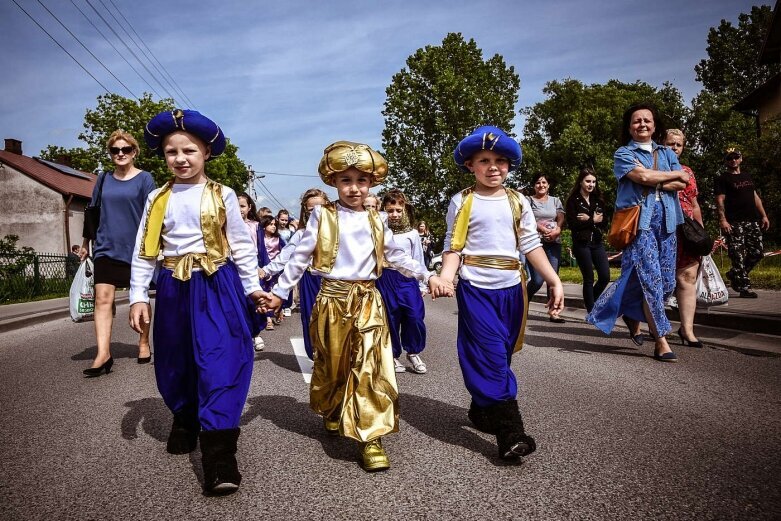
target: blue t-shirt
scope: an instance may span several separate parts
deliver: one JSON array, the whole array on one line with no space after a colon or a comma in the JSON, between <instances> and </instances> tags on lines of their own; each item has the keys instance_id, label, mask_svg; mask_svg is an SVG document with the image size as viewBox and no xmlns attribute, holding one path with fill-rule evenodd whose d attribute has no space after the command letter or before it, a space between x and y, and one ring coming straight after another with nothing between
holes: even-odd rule
<instances>
[{"instance_id":1,"label":"blue t-shirt","mask_svg":"<svg viewBox=\"0 0 781 521\"><path fill-rule=\"evenodd\" d=\"M106 257L122 262L131 263L137 232L141 219L147 197L156 187L150 172L142 171L131 179L122 181L115 178L113 173L104 173L105 179L103 184L101 200L100 221L93 249L93 258ZM93 191L91 205L96 201L100 178Z\"/></svg>"}]
</instances>

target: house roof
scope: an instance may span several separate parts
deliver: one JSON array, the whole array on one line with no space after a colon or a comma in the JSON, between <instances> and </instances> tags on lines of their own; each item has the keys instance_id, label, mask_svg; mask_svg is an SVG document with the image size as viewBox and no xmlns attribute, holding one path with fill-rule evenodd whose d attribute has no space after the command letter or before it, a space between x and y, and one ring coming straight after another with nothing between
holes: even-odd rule
<instances>
[{"instance_id":1,"label":"house roof","mask_svg":"<svg viewBox=\"0 0 781 521\"><path fill-rule=\"evenodd\" d=\"M751 115L753 111L758 109L768 100L778 96L781 92L781 73L778 73L734 105L731 109Z\"/></svg>"},{"instance_id":2,"label":"house roof","mask_svg":"<svg viewBox=\"0 0 781 521\"><path fill-rule=\"evenodd\" d=\"M76 197L90 198L97 178L95 174L80 171L58 164L6 151L0 149L0 163L6 164L46 186L66 196L72 195Z\"/></svg>"}]
</instances>

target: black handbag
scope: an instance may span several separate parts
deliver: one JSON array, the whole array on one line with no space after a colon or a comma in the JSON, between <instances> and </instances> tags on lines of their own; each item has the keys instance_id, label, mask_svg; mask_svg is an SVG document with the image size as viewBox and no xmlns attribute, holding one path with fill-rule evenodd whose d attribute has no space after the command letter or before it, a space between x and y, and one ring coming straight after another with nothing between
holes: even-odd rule
<instances>
[{"instance_id":1,"label":"black handbag","mask_svg":"<svg viewBox=\"0 0 781 521\"><path fill-rule=\"evenodd\" d=\"M97 198L94 205L88 205L84 211L84 220L82 236L86 239L94 241L97 236L97 232L100 222L100 214L102 194L103 185L106 175L105 171L100 177L98 182L99 184Z\"/></svg>"},{"instance_id":2,"label":"black handbag","mask_svg":"<svg viewBox=\"0 0 781 521\"><path fill-rule=\"evenodd\" d=\"M704 227L696 221L688 216L684 216L684 222L679 227L679 240L681 241L683 250L687 253L694 256L702 256L709 255L712 251L714 242L708 234Z\"/></svg>"}]
</instances>

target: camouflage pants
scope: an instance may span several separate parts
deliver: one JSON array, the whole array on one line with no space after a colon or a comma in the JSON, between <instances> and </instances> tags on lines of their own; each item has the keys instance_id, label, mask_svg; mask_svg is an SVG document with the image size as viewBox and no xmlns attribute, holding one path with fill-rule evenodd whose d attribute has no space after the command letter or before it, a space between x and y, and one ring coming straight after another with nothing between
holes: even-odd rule
<instances>
[{"instance_id":1,"label":"camouflage pants","mask_svg":"<svg viewBox=\"0 0 781 521\"><path fill-rule=\"evenodd\" d=\"M732 267L728 274L734 290L739 291L748 290L751 286L748 274L763 257L763 244L762 233L758 222L752 221L739 221L732 224L732 232L726 235L729 256Z\"/></svg>"}]
</instances>

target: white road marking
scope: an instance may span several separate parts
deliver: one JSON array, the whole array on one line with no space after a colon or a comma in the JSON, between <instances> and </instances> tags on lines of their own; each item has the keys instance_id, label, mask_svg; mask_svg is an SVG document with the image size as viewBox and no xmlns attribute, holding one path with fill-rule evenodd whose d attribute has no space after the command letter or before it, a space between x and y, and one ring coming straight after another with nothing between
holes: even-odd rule
<instances>
[{"instance_id":1,"label":"white road marking","mask_svg":"<svg viewBox=\"0 0 781 521\"><path fill-rule=\"evenodd\" d=\"M291 337L290 340L300 368L304 380L308 385L311 381L313 362L308 357L306 353L303 338L299 337Z\"/></svg>"}]
</instances>

